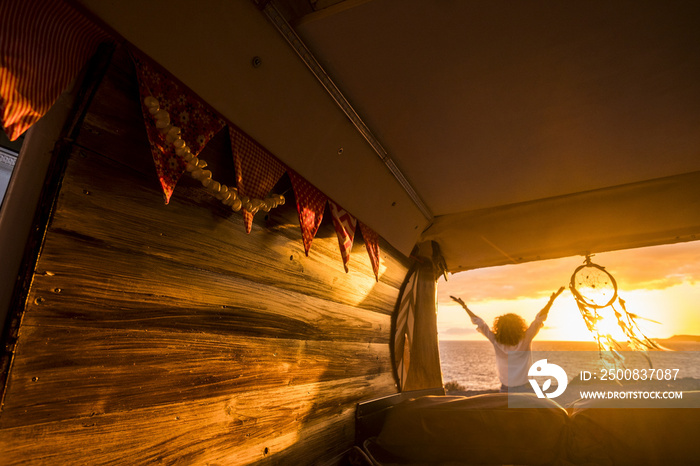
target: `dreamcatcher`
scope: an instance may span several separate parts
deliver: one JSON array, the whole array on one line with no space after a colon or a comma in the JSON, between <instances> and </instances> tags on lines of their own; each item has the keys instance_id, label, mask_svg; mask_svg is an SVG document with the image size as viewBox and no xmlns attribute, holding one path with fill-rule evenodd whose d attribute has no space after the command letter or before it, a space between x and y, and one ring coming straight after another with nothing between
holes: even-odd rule
<instances>
[{"instance_id":1,"label":"dreamcatcher","mask_svg":"<svg viewBox=\"0 0 700 466\"><path fill-rule=\"evenodd\" d=\"M615 339L609 330L602 329L600 324L604 319L603 310L612 310L617 324L627 340L628 350L633 351L663 350L665 349L649 338L644 334L637 323L638 319L649 320L627 311L625 301L619 297L617 283L612 275L601 266L591 262L590 254L585 260L584 264L576 268L571 278L569 287L575 299L584 321L588 329L593 335L601 354L605 353L611 361L603 361L614 364L622 363L622 357L617 351L623 349L622 344Z\"/></svg>"}]
</instances>

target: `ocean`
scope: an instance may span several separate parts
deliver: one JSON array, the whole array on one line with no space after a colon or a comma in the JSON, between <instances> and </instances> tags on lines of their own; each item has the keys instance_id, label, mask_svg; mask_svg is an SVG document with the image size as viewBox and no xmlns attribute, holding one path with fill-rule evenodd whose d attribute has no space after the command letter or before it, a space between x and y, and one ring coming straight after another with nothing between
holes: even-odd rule
<instances>
[{"instance_id":1,"label":"ocean","mask_svg":"<svg viewBox=\"0 0 700 466\"><path fill-rule=\"evenodd\" d=\"M485 341L440 341L439 345L442 371L444 383L456 382L467 390L486 390L497 389L501 386L496 371L496 365L494 351L490 342ZM581 352L582 357L589 361L591 353L598 351L595 342L539 341L535 340L532 344L533 358L537 358L537 352L558 352L557 363L565 369L570 381L582 369L595 369L585 362L575 352ZM700 342L672 342L662 341L663 345L675 351L671 353L663 352L651 352L652 362L662 360L666 357L672 357L673 364L671 367L679 366L679 377L700 379Z\"/></svg>"}]
</instances>

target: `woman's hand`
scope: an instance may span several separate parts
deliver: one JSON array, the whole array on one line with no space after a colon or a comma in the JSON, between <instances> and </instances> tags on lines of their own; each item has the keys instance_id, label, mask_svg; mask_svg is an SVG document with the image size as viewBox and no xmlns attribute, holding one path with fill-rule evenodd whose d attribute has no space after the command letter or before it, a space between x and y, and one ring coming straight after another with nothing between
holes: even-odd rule
<instances>
[{"instance_id":1,"label":"woman's hand","mask_svg":"<svg viewBox=\"0 0 700 466\"><path fill-rule=\"evenodd\" d=\"M454 296L450 296L450 298L459 304L463 307L467 307L463 300L460 298Z\"/></svg>"},{"instance_id":2,"label":"woman's hand","mask_svg":"<svg viewBox=\"0 0 700 466\"><path fill-rule=\"evenodd\" d=\"M551 307L555 299L562 293L565 288L565 287L561 286L556 292L552 293L548 302L545 306L540 312L541 315L545 318L546 318Z\"/></svg>"},{"instance_id":3,"label":"woman's hand","mask_svg":"<svg viewBox=\"0 0 700 466\"><path fill-rule=\"evenodd\" d=\"M565 287L561 286L556 292L552 293L551 297L550 298L550 303L551 303L564 291Z\"/></svg>"},{"instance_id":4,"label":"woman's hand","mask_svg":"<svg viewBox=\"0 0 700 466\"><path fill-rule=\"evenodd\" d=\"M476 316L467 306L461 298L458 298L454 296L450 296L450 298L462 306L471 318L477 317Z\"/></svg>"}]
</instances>

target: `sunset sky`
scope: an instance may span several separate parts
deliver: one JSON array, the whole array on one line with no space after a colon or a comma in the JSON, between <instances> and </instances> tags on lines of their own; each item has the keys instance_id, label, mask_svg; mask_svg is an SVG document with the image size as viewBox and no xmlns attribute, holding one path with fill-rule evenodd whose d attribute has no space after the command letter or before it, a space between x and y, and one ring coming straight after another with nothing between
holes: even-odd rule
<instances>
[{"instance_id":1,"label":"sunset sky","mask_svg":"<svg viewBox=\"0 0 700 466\"><path fill-rule=\"evenodd\" d=\"M591 333L587 330L568 286L571 276L577 267L585 262L583 256L565 258L474 270L451 275L446 283L443 277L438 283L438 331L440 340L463 340L484 339L475 330L465 312L449 298L450 294L461 297L473 311L491 325L496 316L510 312L518 313L530 322L547 301L552 292L562 285L567 288L554 303L544 327L538 335L537 340L573 340L592 341ZM604 267L617 280L619 296L626 301L629 312L660 322L638 321L648 337L665 338L679 334L700 335L700 241L685 243L603 253L592 256L592 262Z\"/></svg>"}]
</instances>

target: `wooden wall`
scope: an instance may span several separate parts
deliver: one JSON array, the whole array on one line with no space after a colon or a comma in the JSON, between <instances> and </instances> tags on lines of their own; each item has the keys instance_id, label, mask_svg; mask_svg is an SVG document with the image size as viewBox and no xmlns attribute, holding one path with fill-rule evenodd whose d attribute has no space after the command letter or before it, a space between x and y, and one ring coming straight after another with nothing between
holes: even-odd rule
<instances>
[{"instance_id":1,"label":"wooden wall","mask_svg":"<svg viewBox=\"0 0 700 466\"><path fill-rule=\"evenodd\" d=\"M231 212L185 175L169 205L165 206L152 162L139 106L134 72L124 50L118 50L92 103L71 154L38 261L23 316L0 417L0 463L97 464L175 463L180 464L320 464L336 462L352 443L354 406L358 401L396 392L389 351L390 319L407 266L407 260L382 241L382 274L376 283L360 235L352 251L350 274L345 274L330 219L325 220L307 258L304 254L292 190L286 193L288 204L266 216L258 215L251 234L246 236L240 214ZM228 135L221 133L207 147L200 157L212 166L217 179L234 185ZM278 189L288 189L288 182L282 181Z\"/></svg>"}]
</instances>

